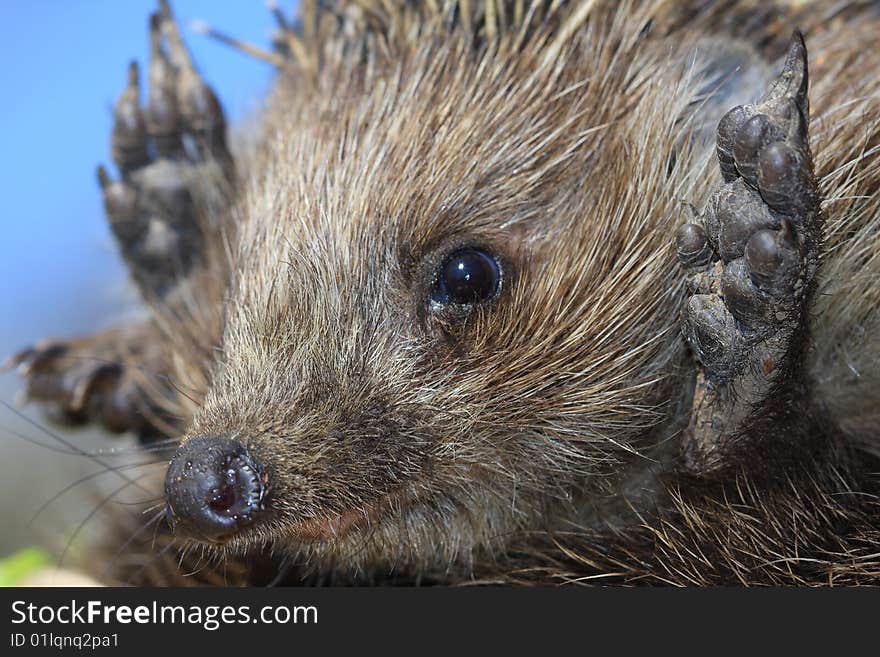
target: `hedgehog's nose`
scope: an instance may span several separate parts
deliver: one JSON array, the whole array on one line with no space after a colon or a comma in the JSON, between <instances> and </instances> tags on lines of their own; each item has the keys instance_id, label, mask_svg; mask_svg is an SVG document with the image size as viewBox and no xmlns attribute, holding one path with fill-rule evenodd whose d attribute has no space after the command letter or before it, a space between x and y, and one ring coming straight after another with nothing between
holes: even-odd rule
<instances>
[{"instance_id":1,"label":"hedgehog's nose","mask_svg":"<svg viewBox=\"0 0 880 657\"><path fill-rule=\"evenodd\" d=\"M167 472L165 486L167 505L167 515L175 534L218 543L258 520L261 514L266 493L266 483L260 471L243 444L233 439L212 437L200 437L189 440L180 447L172 459Z\"/></svg>"}]
</instances>

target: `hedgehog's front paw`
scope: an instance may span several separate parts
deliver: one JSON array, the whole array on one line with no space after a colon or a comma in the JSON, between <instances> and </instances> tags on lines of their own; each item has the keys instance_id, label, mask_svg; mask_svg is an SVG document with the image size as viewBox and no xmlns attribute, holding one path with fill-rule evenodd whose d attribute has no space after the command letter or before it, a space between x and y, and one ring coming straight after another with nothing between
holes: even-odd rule
<instances>
[{"instance_id":1,"label":"hedgehog's front paw","mask_svg":"<svg viewBox=\"0 0 880 657\"><path fill-rule=\"evenodd\" d=\"M129 65L128 84L115 106L112 139L112 155L120 175L115 181L103 166L98 168L98 179L103 191L105 209L114 235L133 277L147 298L164 295L186 276L203 251L206 231L215 228L204 223L227 209L234 174L232 158L226 144L224 114L215 93L197 72L167 2L160 0L160 9L150 19L150 59L147 102L143 109L140 103L140 74L136 61Z\"/></svg>"},{"instance_id":2,"label":"hedgehog's front paw","mask_svg":"<svg viewBox=\"0 0 880 657\"><path fill-rule=\"evenodd\" d=\"M5 367L16 367L25 384L23 395L25 401L33 401L42 405L51 421L64 426L74 426L94 422L113 432L134 431L144 437L151 432L151 420L156 418L157 414L147 401L141 383L150 377L138 368L131 359L143 360L149 352L149 343L141 343L141 332L135 328L126 327L71 341L44 341L16 354L5 363ZM131 345L135 345L140 353L133 353Z\"/></svg>"},{"instance_id":3,"label":"hedgehog's front paw","mask_svg":"<svg viewBox=\"0 0 880 657\"><path fill-rule=\"evenodd\" d=\"M796 382L799 351L804 344L809 297L817 264L817 248L820 230L819 199L808 141L808 117L806 52L801 35L795 33L783 71L765 98L756 106L735 107L720 121L717 136L718 158L725 182L711 199L698 223L683 225L677 236L678 256L688 271L689 296L682 311L682 332L700 366L684 454L689 467L702 472L720 467L729 453L739 448L752 428L767 414L785 386Z\"/></svg>"}]
</instances>

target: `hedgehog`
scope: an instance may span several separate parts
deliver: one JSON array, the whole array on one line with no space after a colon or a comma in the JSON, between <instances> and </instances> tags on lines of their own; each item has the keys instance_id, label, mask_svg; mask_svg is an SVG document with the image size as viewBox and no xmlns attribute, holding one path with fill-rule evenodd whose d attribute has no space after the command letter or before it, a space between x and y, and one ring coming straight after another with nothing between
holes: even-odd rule
<instances>
[{"instance_id":1,"label":"hedgehog","mask_svg":"<svg viewBox=\"0 0 880 657\"><path fill-rule=\"evenodd\" d=\"M278 69L253 129L228 134L221 104L194 64L167 1L150 18L151 50L145 103L136 63L114 110L111 150L115 171L98 168L107 219L145 307L142 317L93 336L39 342L14 357L28 395L61 424L92 424L137 435L146 453L162 453L162 474L148 480L117 472L126 484L163 500L149 524L134 513L108 520L105 541L117 565L104 581L138 584L466 584L850 585L880 583L880 376L880 53L876 40L880 14L875 3L724 0L441 1L303 0L296 21L271 5L279 26L270 51L217 35Z\"/></svg>"}]
</instances>

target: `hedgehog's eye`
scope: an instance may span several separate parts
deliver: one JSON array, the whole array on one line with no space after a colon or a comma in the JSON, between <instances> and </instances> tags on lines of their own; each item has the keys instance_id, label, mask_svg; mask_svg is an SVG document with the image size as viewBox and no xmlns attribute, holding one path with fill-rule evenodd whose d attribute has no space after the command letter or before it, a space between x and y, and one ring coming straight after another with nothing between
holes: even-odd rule
<instances>
[{"instance_id":1,"label":"hedgehog's eye","mask_svg":"<svg viewBox=\"0 0 880 657\"><path fill-rule=\"evenodd\" d=\"M463 248L455 251L446 258L437 273L431 297L432 302L444 305L451 304L466 305L489 301L497 295L501 280L501 268L496 258L485 251L477 248Z\"/></svg>"}]
</instances>

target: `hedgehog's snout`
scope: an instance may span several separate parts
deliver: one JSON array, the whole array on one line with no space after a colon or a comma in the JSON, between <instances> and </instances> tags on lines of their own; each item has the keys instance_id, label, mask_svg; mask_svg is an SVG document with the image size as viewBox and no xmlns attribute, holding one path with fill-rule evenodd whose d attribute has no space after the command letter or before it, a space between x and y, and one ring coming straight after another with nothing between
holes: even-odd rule
<instances>
[{"instance_id":1,"label":"hedgehog's snout","mask_svg":"<svg viewBox=\"0 0 880 657\"><path fill-rule=\"evenodd\" d=\"M167 472L165 487L167 506L166 513L175 534L204 541L219 542L231 537L242 529L257 522L264 513L264 504L267 490L266 479L244 445L235 439L212 437L197 437L182 444L171 461Z\"/></svg>"}]
</instances>

